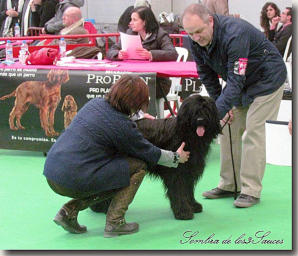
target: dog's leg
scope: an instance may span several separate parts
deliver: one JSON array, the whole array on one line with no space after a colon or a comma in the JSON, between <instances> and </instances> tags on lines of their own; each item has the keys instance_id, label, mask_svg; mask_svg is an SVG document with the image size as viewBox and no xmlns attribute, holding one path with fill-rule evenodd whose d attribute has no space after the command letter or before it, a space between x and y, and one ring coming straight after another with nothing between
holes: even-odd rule
<instances>
[{"instance_id":1,"label":"dog's leg","mask_svg":"<svg viewBox=\"0 0 298 256\"><path fill-rule=\"evenodd\" d=\"M30 104L28 103L23 103L23 105L19 104L18 100L16 98L15 103L15 105L10 114L9 119L10 129L15 130L21 129L25 129L26 128L22 126L21 122L21 118L23 115L28 109ZM14 124L14 120L16 120L16 127Z\"/></svg>"},{"instance_id":2,"label":"dog's leg","mask_svg":"<svg viewBox=\"0 0 298 256\"><path fill-rule=\"evenodd\" d=\"M24 129L26 128L22 126L21 122L21 118L26 111L28 110L30 103L25 103L20 109L19 107L17 111L15 111L16 123L16 125L18 129Z\"/></svg>"},{"instance_id":3,"label":"dog's leg","mask_svg":"<svg viewBox=\"0 0 298 256\"><path fill-rule=\"evenodd\" d=\"M15 117L15 107L13 107L13 108L9 115L9 125L11 130L17 130L17 128L14 123Z\"/></svg>"},{"instance_id":4,"label":"dog's leg","mask_svg":"<svg viewBox=\"0 0 298 256\"><path fill-rule=\"evenodd\" d=\"M175 178L171 177L163 177L163 179L165 186L167 190L167 197L169 198L172 210L176 219L186 220L191 219L193 219L194 215L193 214L193 209L191 205L190 206L190 201L187 197L188 194L187 185L182 176L176 176Z\"/></svg>"},{"instance_id":5,"label":"dog's leg","mask_svg":"<svg viewBox=\"0 0 298 256\"><path fill-rule=\"evenodd\" d=\"M190 178L186 180L187 184L186 189L187 187L187 194L186 198L190 199L189 200L189 202L192 207L194 213L197 213L202 212L203 208L201 204L195 200L194 193L195 187L195 183L192 177L188 177ZM186 176L185 178L187 178Z\"/></svg>"},{"instance_id":6,"label":"dog's leg","mask_svg":"<svg viewBox=\"0 0 298 256\"><path fill-rule=\"evenodd\" d=\"M48 122L48 128L51 135L52 136L57 136L60 134L54 130L54 117L57 105L56 106L52 108L51 107L49 111Z\"/></svg>"},{"instance_id":7,"label":"dog's leg","mask_svg":"<svg viewBox=\"0 0 298 256\"><path fill-rule=\"evenodd\" d=\"M51 134L48 127L48 109L45 107L41 107L39 112L40 118L41 127L42 127L45 132L45 135L49 137L51 137Z\"/></svg>"}]
</instances>

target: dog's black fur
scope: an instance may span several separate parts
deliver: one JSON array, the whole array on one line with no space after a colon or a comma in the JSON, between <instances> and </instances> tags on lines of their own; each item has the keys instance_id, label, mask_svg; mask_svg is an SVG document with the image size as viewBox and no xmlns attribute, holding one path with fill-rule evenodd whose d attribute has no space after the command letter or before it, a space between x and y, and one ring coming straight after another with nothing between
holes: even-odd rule
<instances>
[{"instance_id":1,"label":"dog's black fur","mask_svg":"<svg viewBox=\"0 0 298 256\"><path fill-rule=\"evenodd\" d=\"M144 119L137 121L138 127L146 138L155 145L163 149L174 151L178 149L182 142L186 142L184 151L190 151L189 161L183 164L179 164L178 168L169 168L164 166L158 165L148 169L149 175L160 178L163 182L166 192L167 197L169 198L172 210L176 219L193 219L193 213L202 212L202 205L195 200L194 195L195 186L197 182L202 175L205 165L205 159L209 150L212 141L221 131L220 123L218 117L218 113L214 102L211 98L198 95L192 95L184 100L176 118L149 120L151 119ZM93 211L106 213L110 201L108 200L91 207ZM204 126L205 132L203 136L199 137L196 132L197 126Z\"/></svg>"}]
</instances>

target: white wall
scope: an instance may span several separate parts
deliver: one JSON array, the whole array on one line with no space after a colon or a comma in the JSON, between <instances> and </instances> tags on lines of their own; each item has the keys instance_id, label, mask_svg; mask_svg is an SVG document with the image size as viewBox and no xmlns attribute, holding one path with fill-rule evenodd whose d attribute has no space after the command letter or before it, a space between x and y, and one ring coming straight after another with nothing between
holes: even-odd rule
<instances>
[{"instance_id":1,"label":"white wall","mask_svg":"<svg viewBox=\"0 0 298 256\"><path fill-rule=\"evenodd\" d=\"M117 23L120 16L127 7L133 5L135 1L133 0L85 0L85 4L83 8L82 7L84 17L93 18L96 20L96 23ZM258 28L260 28L260 14L262 7L266 2L271 0L229 0L229 5L230 13L240 13L241 18L245 19L251 23ZM151 0L153 10L156 16L162 11L170 12L172 11L176 14L181 15L186 6L190 4L199 2L199 0ZM281 10L288 6L292 6L292 0L272 0L272 1L276 3Z\"/></svg>"}]
</instances>

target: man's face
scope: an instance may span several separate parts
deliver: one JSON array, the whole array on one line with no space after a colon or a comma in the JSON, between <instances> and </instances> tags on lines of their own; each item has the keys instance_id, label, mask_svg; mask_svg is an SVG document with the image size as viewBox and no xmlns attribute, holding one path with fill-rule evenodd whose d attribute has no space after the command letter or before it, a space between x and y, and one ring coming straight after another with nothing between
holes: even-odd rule
<instances>
[{"instance_id":1,"label":"man's face","mask_svg":"<svg viewBox=\"0 0 298 256\"><path fill-rule=\"evenodd\" d=\"M288 15L288 11L290 10L286 9L282 11L281 15L280 22L284 24L288 22L290 17Z\"/></svg>"},{"instance_id":2,"label":"man's face","mask_svg":"<svg viewBox=\"0 0 298 256\"><path fill-rule=\"evenodd\" d=\"M186 14L183 18L183 26L185 30L191 38L193 41L197 42L200 46L204 47L208 45L212 40L213 36L213 17L209 15L208 21L210 22L205 23L198 15L190 14Z\"/></svg>"},{"instance_id":3,"label":"man's face","mask_svg":"<svg viewBox=\"0 0 298 256\"><path fill-rule=\"evenodd\" d=\"M73 24L74 23L73 20L72 16L66 11L65 11L62 18L63 24L66 28L67 27Z\"/></svg>"}]
</instances>

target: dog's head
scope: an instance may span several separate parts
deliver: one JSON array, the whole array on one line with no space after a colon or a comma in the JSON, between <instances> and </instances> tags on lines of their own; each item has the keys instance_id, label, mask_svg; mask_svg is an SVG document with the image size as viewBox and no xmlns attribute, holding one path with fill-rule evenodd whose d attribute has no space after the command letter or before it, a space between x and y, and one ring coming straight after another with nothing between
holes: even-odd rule
<instances>
[{"instance_id":1,"label":"dog's head","mask_svg":"<svg viewBox=\"0 0 298 256\"><path fill-rule=\"evenodd\" d=\"M220 121L218 117L218 112L214 100L209 97L205 97L197 94L190 96L184 100L178 113L177 119L177 123L178 131L183 137L188 136L188 133L194 133L200 137L207 137L211 139L215 138L221 131Z\"/></svg>"},{"instance_id":2,"label":"dog's head","mask_svg":"<svg viewBox=\"0 0 298 256\"><path fill-rule=\"evenodd\" d=\"M68 71L66 70L61 70L51 69L48 74L47 76L50 83L53 84L61 84L66 83L69 79Z\"/></svg>"},{"instance_id":3,"label":"dog's head","mask_svg":"<svg viewBox=\"0 0 298 256\"><path fill-rule=\"evenodd\" d=\"M66 95L64 99L63 106L63 111L70 111L74 112L77 111L77 105L73 96L71 95Z\"/></svg>"}]
</instances>

